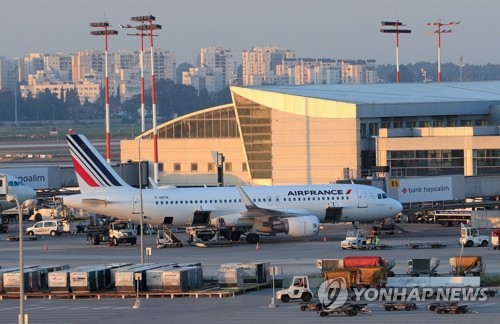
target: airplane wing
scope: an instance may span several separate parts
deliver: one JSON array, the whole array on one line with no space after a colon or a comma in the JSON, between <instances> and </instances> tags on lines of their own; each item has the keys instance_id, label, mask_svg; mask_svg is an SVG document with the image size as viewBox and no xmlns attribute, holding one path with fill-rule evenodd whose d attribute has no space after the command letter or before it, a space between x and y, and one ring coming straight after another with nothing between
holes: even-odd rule
<instances>
[{"instance_id":1,"label":"airplane wing","mask_svg":"<svg viewBox=\"0 0 500 324\"><path fill-rule=\"evenodd\" d=\"M243 189L239 185L237 188L247 211L241 213L242 218L246 218L250 219L262 217L277 217L275 218L287 217L300 216L310 214L310 211L306 209L300 209L296 208L292 210L288 209L276 209L262 208L257 206Z\"/></svg>"}]
</instances>

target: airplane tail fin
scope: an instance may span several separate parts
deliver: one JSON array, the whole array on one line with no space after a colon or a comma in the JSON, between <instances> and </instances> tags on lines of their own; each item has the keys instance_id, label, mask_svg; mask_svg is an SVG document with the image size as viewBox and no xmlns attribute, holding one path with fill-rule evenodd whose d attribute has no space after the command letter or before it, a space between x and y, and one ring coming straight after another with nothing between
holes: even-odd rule
<instances>
[{"instance_id":1,"label":"airplane tail fin","mask_svg":"<svg viewBox=\"0 0 500 324\"><path fill-rule=\"evenodd\" d=\"M66 135L74 167L81 192L83 193L102 190L106 188L115 187L119 187L124 188L129 186L115 171L89 141L85 136L77 134Z\"/></svg>"}]
</instances>

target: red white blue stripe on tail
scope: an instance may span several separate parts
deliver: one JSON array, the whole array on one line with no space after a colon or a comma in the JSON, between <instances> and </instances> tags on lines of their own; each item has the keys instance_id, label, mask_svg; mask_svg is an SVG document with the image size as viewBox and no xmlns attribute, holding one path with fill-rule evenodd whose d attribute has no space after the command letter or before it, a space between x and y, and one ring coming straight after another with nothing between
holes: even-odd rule
<instances>
[{"instance_id":1,"label":"red white blue stripe on tail","mask_svg":"<svg viewBox=\"0 0 500 324\"><path fill-rule=\"evenodd\" d=\"M116 172L88 140L84 135L73 134L67 135L67 139L75 171L77 176L80 189L82 193L94 191L104 188L115 187L129 187L121 177Z\"/></svg>"}]
</instances>

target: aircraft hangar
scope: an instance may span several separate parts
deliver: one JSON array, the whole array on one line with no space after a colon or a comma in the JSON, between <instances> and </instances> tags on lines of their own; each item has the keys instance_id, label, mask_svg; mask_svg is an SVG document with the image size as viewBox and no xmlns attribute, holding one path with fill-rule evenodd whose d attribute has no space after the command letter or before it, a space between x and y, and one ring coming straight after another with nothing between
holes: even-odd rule
<instances>
[{"instance_id":1,"label":"aircraft hangar","mask_svg":"<svg viewBox=\"0 0 500 324\"><path fill-rule=\"evenodd\" d=\"M377 176L386 171L389 176L398 177L462 175L466 176L500 174L500 82L462 82L458 83L421 83L283 86L231 87L232 103L191 113L158 126L159 185L217 185L217 163L213 158L214 154L224 155L224 185L257 184L265 185L330 183L339 180ZM121 141L121 161L149 161L151 174L153 155L153 130L149 130L140 138Z\"/></svg>"}]
</instances>

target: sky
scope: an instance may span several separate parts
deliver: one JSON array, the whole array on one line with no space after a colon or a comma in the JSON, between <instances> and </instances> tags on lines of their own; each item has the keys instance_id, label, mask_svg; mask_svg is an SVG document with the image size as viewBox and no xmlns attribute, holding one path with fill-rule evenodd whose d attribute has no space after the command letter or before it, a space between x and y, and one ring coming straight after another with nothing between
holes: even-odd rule
<instances>
[{"instance_id":1,"label":"sky","mask_svg":"<svg viewBox=\"0 0 500 324\"><path fill-rule=\"evenodd\" d=\"M459 25L452 26L453 33L441 34L441 62L458 64L463 56L463 64L500 64L500 27L497 22L500 11L500 0L417 0L253 0L247 1L235 0L0 0L0 55L7 58L24 57L32 53L76 53L80 50L93 49L104 50L104 38L90 35L90 22L108 21L121 34L109 37L108 50L112 52L123 49L139 50L139 37L126 36L131 30L121 29L117 25L131 23L130 17L152 14L163 28L154 39L154 46L175 52L178 64L185 62L194 63L201 47L223 47L231 50L239 62L242 50L255 47L276 46L296 51L297 57L308 58L360 59L374 59L380 64L396 64L395 34L380 33L380 22L386 20L399 20L412 30L412 34L400 34L399 53L400 64L416 63L422 61L437 62L437 34L431 33L436 29L428 26L427 22L437 22L440 18L442 23L461 21Z\"/></svg>"}]
</instances>

